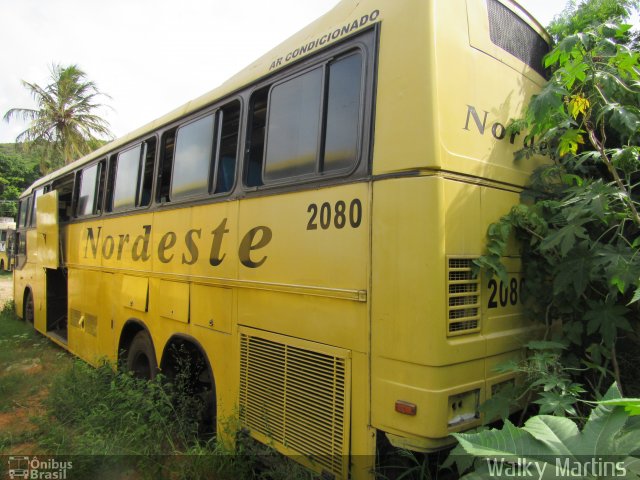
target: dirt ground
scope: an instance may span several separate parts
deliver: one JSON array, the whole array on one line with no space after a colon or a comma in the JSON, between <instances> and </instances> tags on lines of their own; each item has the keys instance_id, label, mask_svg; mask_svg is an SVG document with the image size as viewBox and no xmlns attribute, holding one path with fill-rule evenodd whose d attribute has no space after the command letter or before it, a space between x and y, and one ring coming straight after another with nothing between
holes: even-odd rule
<instances>
[{"instance_id":1,"label":"dirt ground","mask_svg":"<svg viewBox=\"0 0 640 480\"><path fill-rule=\"evenodd\" d=\"M13 298L13 284L12 275L4 273L0 275L0 309L5 305L3 304Z\"/></svg>"}]
</instances>

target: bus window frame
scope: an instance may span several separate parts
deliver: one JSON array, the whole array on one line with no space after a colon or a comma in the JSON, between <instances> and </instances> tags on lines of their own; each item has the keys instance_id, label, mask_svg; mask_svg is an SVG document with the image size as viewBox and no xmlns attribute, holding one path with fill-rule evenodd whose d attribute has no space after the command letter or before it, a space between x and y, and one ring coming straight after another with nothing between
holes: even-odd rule
<instances>
[{"instance_id":1,"label":"bus window frame","mask_svg":"<svg viewBox=\"0 0 640 480\"><path fill-rule=\"evenodd\" d=\"M96 216L105 215L118 215L125 214L136 211L149 210L154 203L155 188L158 165L159 145L159 136L160 130L156 130L142 137L140 137L110 152L104 157L106 164L105 184L102 203L102 213L94 215ZM140 147L140 153L138 167L138 172L135 186L134 205L120 208L114 208L115 192L115 188L117 180L117 167L120 155L137 147ZM150 199L147 205L140 205L141 201L141 191L144 174L145 162L148 147L146 145L152 138L155 142L155 148L153 162ZM82 170L84 166L78 169Z\"/></svg>"},{"instance_id":2,"label":"bus window frame","mask_svg":"<svg viewBox=\"0 0 640 480\"><path fill-rule=\"evenodd\" d=\"M79 219L84 219L97 217L101 216L104 193L104 188L101 183L106 176L106 158L100 158L95 161L84 165L77 170L75 181L77 185L75 188L77 197L74 203L74 213L73 217ZM93 167L98 165L94 194L94 202L91 214L81 214L78 212L83 179L85 170Z\"/></svg>"},{"instance_id":3,"label":"bus window frame","mask_svg":"<svg viewBox=\"0 0 640 480\"><path fill-rule=\"evenodd\" d=\"M17 218L16 225L16 230L20 229L25 228L23 224L24 223L24 219L25 217L20 218L23 214L23 210L26 217L26 211L24 211L26 207L26 201L27 197L22 197L24 198L19 199L18 206L18 210L16 220Z\"/></svg>"},{"instance_id":4,"label":"bus window frame","mask_svg":"<svg viewBox=\"0 0 640 480\"><path fill-rule=\"evenodd\" d=\"M218 115L220 112L220 108L208 109L195 115L190 117L175 127L174 148L171 160L172 164L171 174L171 178L169 182L169 200L163 204L178 204L188 202L200 198L206 198L212 195L211 189L211 185L214 185L217 178L217 161L218 139L220 135L220 131ZM211 150L208 164L208 168L206 184L206 191L172 198L174 182L176 153L178 138L180 130L188 126L209 116L213 116L213 124L211 138Z\"/></svg>"},{"instance_id":5,"label":"bus window frame","mask_svg":"<svg viewBox=\"0 0 640 480\"><path fill-rule=\"evenodd\" d=\"M246 103L241 95L234 94L219 101L194 114L167 125L163 128L155 131L161 140L158 147L154 178L153 203L154 207L169 208L173 205L182 205L190 203L206 203L210 200L225 199L233 195L241 182L239 177L241 172L244 159L241 155L245 131ZM175 151L175 145L179 129L186 125L212 114L214 115L214 135L212 147L212 153L209 171L207 192L181 197L177 199L171 199L171 189L173 182ZM224 109L230 106L237 101L238 116L239 114L235 154L235 167L233 183L228 191L215 192L220 166L220 150L224 118ZM169 186L169 200L158 199L157 195L161 187L159 173L161 168L162 152L162 139L170 130L175 130L174 145L174 151L171 159L172 165Z\"/></svg>"},{"instance_id":6,"label":"bus window frame","mask_svg":"<svg viewBox=\"0 0 640 480\"><path fill-rule=\"evenodd\" d=\"M353 181L354 177L363 178L370 174L372 149L371 143L375 117L375 89L377 62L374 54L378 47L379 31L378 25L374 25L351 38L309 57L301 60L250 86L247 90L248 104L244 134L244 148L241 168L242 172L242 186L245 192L257 192L281 189L288 190L300 190L316 184L333 184ZM271 96L273 87L304 74L318 67L323 68L323 78L322 119L318 134L320 147L316 155L316 173L298 175L276 180L265 181L264 172L266 164L267 134ZM326 131L325 125L327 94L328 88L326 71L332 62L356 53L360 53L362 59L360 86L360 105L357 141L357 158L351 167L327 172L317 171L326 139L320 138ZM262 185L247 185L251 144L252 112L251 108L253 96L266 88L268 89L265 135L260 169Z\"/></svg>"},{"instance_id":7,"label":"bus window frame","mask_svg":"<svg viewBox=\"0 0 640 480\"><path fill-rule=\"evenodd\" d=\"M30 217L29 224L30 227L36 227L37 225L36 206L37 208L37 199L45 193L44 185L40 187L35 189L34 189L32 193L33 197L32 201Z\"/></svg>"},{"instance_id":8,"label":"bus window frame","mask_svg":"<svg viewBox=\"0 0 640 480\"><path fill-rule=\"evenodd\" d=\"M26 204L25 216L21 225L22 228L27 229L32 227L31 217L33 210L33 191L25 198Z\"/></svg>"}]
</instances>

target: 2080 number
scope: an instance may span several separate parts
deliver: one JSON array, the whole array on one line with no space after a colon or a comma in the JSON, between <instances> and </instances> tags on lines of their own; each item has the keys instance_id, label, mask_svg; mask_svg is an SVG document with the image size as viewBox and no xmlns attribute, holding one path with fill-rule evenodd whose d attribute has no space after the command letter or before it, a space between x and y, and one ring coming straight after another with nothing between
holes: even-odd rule
<instances>
[{"instance_id":1,"label":"2080 number","mask_svg":"<svg viewBox=\"0 0 640 480\"><path fill-rule=\"evenodd\" d=\"M490 308L497 308L498 306L505 307L509 305L515 306L520 300L523 281L516 278L511 278L506 286L503 281L498 281L495 279L491 279L487 285L491 292L487 307Z\"/></svg>"},{"instance_id":2,"label":"2080 number","mask_svg":"<svg viewBox=\"0 0 640 480\"><path fill-rule=\"evenodd\" d=\"M330 202L325 202L318 206L318 204L309 204L307 212L311 214L307 226L307 230L317 230L319 226L323 230L329 229L332 225L337 229L341 229L348 225L352 228L358 228L362 220L362 205L360 199L353 199L347 208L347 202L341 200L336 202L333 206Z\"/></svg>"}]
</instances>

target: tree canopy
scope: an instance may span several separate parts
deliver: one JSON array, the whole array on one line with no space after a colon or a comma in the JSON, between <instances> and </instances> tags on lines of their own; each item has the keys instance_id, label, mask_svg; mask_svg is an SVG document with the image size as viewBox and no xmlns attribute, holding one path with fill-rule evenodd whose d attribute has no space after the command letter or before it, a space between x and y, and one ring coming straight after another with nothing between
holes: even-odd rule
<instances>
[{"instance_id":1,"label":"tree canopy","mask_svg":"<svg viewBox=\"0 0 640 480\"><path fill-rule=\"evenodd\" d=\"M625 23L630 17L633 9L637 9L640 4L639 0L590 0L577 3L576 0L571 0L567 4L562 14L553 19L547 29L554 39L557 42L570 35L587 31L596 27L603 23Z\"/></svg>"},{"instance_id":2,"label":"tree canopy","mask_svg":"<svg viewBox=\"0 0 640 480\"><path fill-rule=\"evenodd\" d=\"M8 122L17 117L29 122L28 128L18 135L15 141L28 148L37 145L42 147L41 172L45 173L64 164L72 161L100 146L101 140L113 138L108 123L96 113L103 105L97 102L100 96L108 97L100 92L96 84L86 78L86 73L76 65L63 66L54 64L50 70L50 83L43 87L35 83L22 81L22 85L28 90L36 103L36 108L12 108L5 113L4 118Z\"/></svg>"}]
</instances>

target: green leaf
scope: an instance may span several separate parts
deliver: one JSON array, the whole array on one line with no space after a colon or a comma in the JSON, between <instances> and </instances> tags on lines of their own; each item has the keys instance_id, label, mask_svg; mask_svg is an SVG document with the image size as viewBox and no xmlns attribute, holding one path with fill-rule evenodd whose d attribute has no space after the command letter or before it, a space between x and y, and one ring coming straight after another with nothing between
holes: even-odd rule
<instances>
[{"instance_id":1,"label":"green leaf","mask_svg":"<svg viewBox=\"0 0 640 480\"><path fill-rule=\"evenodd\" d=\"M590 66L580 58L576 58L575 61L566 64L564 68L559 71L562 78L564 86L571 89L576 81L584 82L586 78L586 71Z\"/></svg>"},{"instance_id":2,"label":"green leaf","mask_svg":"<svg viewBox=\"0 0 640 480\"><path fill-rule=\"evenodd\" d=\"M569 251L575 246L577 238L587 239L588 235L586 230L580 223L572 223L550 233L541 243L541 250L548 251L559 246L561 256L566 256Z\"/></svg>"},{"instance_id":3,"label":"green leaf","mask_svg":"<svg viewBox=\"0 0 640 480\"><path fill-rule=\"evenodd\" d=\"M590 280L590 273L591 267L590 256L581 249L570 256L564 258L554 269L553 291L555 295L560 294L569 290L574 292L577 298L584 293Z\"/></svg>"},{"instance_id":4,"label":"green leaf","mask_svg":"<svg viewBox=\"0 0 640 480\"><path fill-rule=\"evenodd\" d=\"M562 350L568 347L563 343L555 341L537 340L533 341L529 341L525 346L526 348L534 350Z\"/></svg>"},{"instance_id":5,"label":"green leaf","mask_svg":"<svg viewBox=\"0 0 640 480\"><path fill-rule=\"evenodd\" d=\"M484 402L480 407L480 411L484 416L484 422L487 423L491 422L499 418L504 419L509 418L510 410L514 403L512 394L514 389L513 387L493 395Z\"/></svg>"},{"instance_id":6,"label":"green leaf","mask_svg":"<svg viewBox=\"0 0 640 480\"><path fill-rule=\"evenodd\" d=\"M635 416L630 418L624 407L630 404L634 409L638 399L620 399L620 394L614 384L607 392L604 399L591 412L584 427L581 432L573 420L554 416L538 415L528 420L522 428L518 428L506 419L503 429L486 430L478 433L454 433L463 449L474 456L495 459L509 458L513 459L525 457L529 460L543 463L554 462L558 457L574 459L580 456L596 459L603 456L612 455L625 457L625 465L633 465L636 459L628 457L638 450L640 439L640 423L634 423ZM479 462L475 478L487 478L486 463ZM554 463L547 465L554 470Z\"/></svg>"},{"instance_id":7,"label":"green leaf","mask_svg":"<svg viewBox=\"0 0 640 480\"><path fill-rule=\"evenodd\" d=\"M637 288L632 298L627 305L631 305L633 303L640 301L640 287L638 288Z\"/></svg>"},{"instance_id":8,"label":"green leaf","mask_svg":"<svg viewBox=\"0 0 640 480\"><path fill-rule=\"evenodd\" d=\"M521 452L527 452L527 455L533 457L538 456L551 455L555 453L544 443L539 441L528 432L522 429L515 427L509 420L505 420L502 430L492 429L477 433L454 433L452 434L459 442L466 452L476 456L485 457L500 457L504 456L517 455Z\"/></svg>"},{"instance_id":9,"label":"green leaf","mask_svg":"<svg viewBox=\"0 0 640 480\"><path fill-rule=\"evenodd\" d=\"M580 441L570 445L575 453L582 455L588 455L592 456L601 455L624 455L631 452L626 451L618 451L618 447L616 443L616 437L622 431L628 417L623 407L612 407L605 405L599 404L592 410L587 422L580 436ZM617 398L619 399L620 395L614 384L605 395L605 400Z\"/></svg>"},{"instance_id":10,"label":"green leaf","mask_svg":"<svg viewBox=\"0 0 640 480\"><path fill-rule=\"evenodd\" d=\"M558 151L560 158L570 153L574 155L577 154L578 149L579 145L584 144L584 131L579 129L568 129L560 136L559 141Z\"/></svg>"},{"instance_id":11,"label":"green leaf","mask_svg":"<svg viewBox=\"0 0 640 480\"><path fill-rule=\"evenodd\" d=\"M575 415L574 403L576 402L576 398L567 395L558 391L545 391L540 394L540 398L533 402L540 405L540 412L543 414L549 414L561 417L565 416L566 414Z\"/></svg>"},{"instance_id":12,"label":"green leaf","mask_svg":"<svg viewBox=\"0 0 640 480\"><path fill-rule=\"evenodd\" d=\"M627 106L617 105L611 108L610 124L614 128L622 135L627 138L637 133L637 131L640 127L640 118L637 113L637 109L633 109Z\"/></svg>"},{"instance_id":13,"label":"green leaf","mask_svg":"<svg viewBox=\"0 0 640 480\"><path fill-rule=\"evenodd\" d=\"M624 398L620 399L603 400L596 403L607 406L620 406L624 407L625 411L631 416L640 416L640 398Z\"/></svg>"},{"instance_id":14,"label":"green leaf","mask_svg":"<svg viewBox=\"0 0 640 480\"><path fill-rule=\"evenodd\" d=\"M567 455L571 457L572 453L567 445L571 445L580 434L578 427L574 422L566 418L543 415L539 415L531 418L524 425L523 430L527 431L535 438L548 446L555 455Z\"/></svg>"},{"instance_id":15,"label":"green leaf","mask_svg":"<svg viewBox=\"0 0 640 480\"><path fill-rule=\"evenodd\" d=\"M628 312L627 308L620 305L598 304L591 302L590 304L591 310L586 313L584 318L587 323L587 334L592 334L596 332L600 332L606 345L612 345L617 335L617 329L628 331L632 331L631 326L625 316Z\"/></svg>"},{"instance_id":16,"label":"green leaf","mask_svg":"<svg viewBox=\"0 0 640 480\"><path fill-rule=\"evenodd\" d=\"M560 112L564 112L564 97L570 93L562 86L552 83L548 83L538 95L534 96L529 106L529 111L533 118L534 122L548 124L553 116Z\"/></svg>"}]
</instances>

